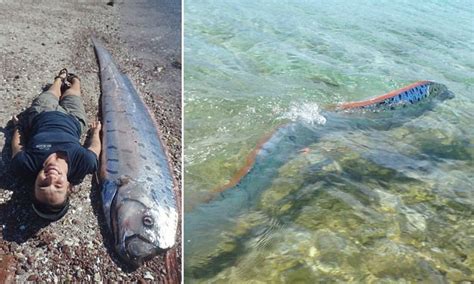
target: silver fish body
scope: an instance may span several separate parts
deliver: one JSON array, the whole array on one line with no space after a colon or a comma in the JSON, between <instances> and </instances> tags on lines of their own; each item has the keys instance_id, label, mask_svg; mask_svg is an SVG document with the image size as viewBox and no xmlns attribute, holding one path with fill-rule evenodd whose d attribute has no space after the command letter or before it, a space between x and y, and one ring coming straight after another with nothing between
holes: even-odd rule
<instances>
[{"instance_id":1,"label":"silver fish body","mask_svg":"<svg viewBox=\"0 0 474 284\"><path fill-rule=\"evenodd\" d=\"M155 123L148 109L127 76L121 73L113 61L112 57L97 39L93 39L97 56L99 60L102 96L101 100L102 108L102 146L100 176L102 187L101 193L105 217L109 228L114 236L116 251L127 262L138 265L162 251L172 248L176 241L176 234L179 214L174 189L175 184L170 169L169 162Z\"/></svg>"}]
</instances>

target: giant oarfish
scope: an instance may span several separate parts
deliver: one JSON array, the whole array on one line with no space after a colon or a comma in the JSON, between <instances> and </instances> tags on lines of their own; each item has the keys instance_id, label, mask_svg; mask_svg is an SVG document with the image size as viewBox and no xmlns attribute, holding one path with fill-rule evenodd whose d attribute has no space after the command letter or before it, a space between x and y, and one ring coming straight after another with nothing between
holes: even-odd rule
<instances>
[{"instance_id":1,"label":"giant oarfish","mask_svg":"<svg viewBox=\"0 0 474 284\"><path fill-rule=\"evenodd\" d=\"M169 249L174 246L176 239L177 225L179 216L174 188L175 184L171 172L166 152L162 144L157 127L148 109L127 76L119 71L111 56L104 47L97 39L93 40L100 67L102 118L102 146L100 175L102 190L101 194L106 221L114 237L116 250L121 257L128 262L138 265L162 251Z\"/></svg>"},{"instance_id":2,"label":"giant oarfish","mask_svg":"<svg viewBox=\"0 0 474 284\"><path fill-rule=\"evenodd\" d=\"M373 130L384 131L398 127L432 109L442 101L452 98L453 94L442 84L429 81L420 81L378 97L362 101L345 103L332 107L321 114L327 119L324 125L315 126L297 122L288 123L279 127L270 135L260 142L247 159L247 164L225 185L216 189L214 198L194 208L190 212L186 212L184 219L186 246L185 255L194 256L203 255L215 245L226 230L235 225L235 218L242 212L255 205L263 191L270 187L272 181L278 174L278 170L301 150L311 144L315 143L326 134L338 131Z\"/></svg>"}]
</instances>

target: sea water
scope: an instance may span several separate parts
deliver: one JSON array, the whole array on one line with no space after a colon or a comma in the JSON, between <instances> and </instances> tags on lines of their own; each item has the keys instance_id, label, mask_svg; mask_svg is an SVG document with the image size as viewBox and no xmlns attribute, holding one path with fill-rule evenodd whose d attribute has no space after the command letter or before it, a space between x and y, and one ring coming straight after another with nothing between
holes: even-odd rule
<instances>
[{"instance_id":1,"label":"sea water","mask_svg":"<svg viewBox=\"0 0 474 284\"><path fill-rule=\"evenodd\" d=\"M216 189L225 185L246 162L247 157L261 138L283 123L298 121L302 123L325 125L324 109L339 102L359 100L383 94L419 80L431 80L444 84L455 94L454 98L399 127L386 131L351 131L326 135L286 162L268 188L236 217L231 228L225 227L214 245L198 252L186 249L191 242L199 243L199 235L185 229L185 282L261 282L312 283L316 281L363 282L371 281L402 282L429 282L474 281L474 134L473 121L474 99L474 2L469 0L451 1L247 1L210 1L186 0L184 4L185 164L185 214L216 198Z\"/></svg>"}]
</instances>

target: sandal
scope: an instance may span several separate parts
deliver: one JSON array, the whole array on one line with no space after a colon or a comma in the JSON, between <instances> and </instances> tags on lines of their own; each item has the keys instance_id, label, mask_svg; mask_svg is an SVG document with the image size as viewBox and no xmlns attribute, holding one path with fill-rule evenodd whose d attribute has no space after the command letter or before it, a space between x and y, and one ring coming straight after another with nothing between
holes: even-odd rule
<instances>
[{"instance_id":1,"label":"sandal","mask_svg":"<svg viewBox=\"0 0 474 284\"><path fill-rule=\"evenodd\" d=\"M68 73L67 77L67 81L71 84L72 84L72 81L75 77L75 79L79 80L79 82L81 81L79 77L73 73Z\"/></svg>"},{"instance_id":2,"label":"sandal","mask_svg":"<svg viewBox=\"0 0 474 284\"><path fill-rule=\"evenodd\" d=\"M69 74L66 68L62 68L64 69L61 69L56 77L54 77L54 80L59 79L57 78L61 79L62 83L62 85L66 84L66 81L69 75Z\"/></svg>"}]
</instances>

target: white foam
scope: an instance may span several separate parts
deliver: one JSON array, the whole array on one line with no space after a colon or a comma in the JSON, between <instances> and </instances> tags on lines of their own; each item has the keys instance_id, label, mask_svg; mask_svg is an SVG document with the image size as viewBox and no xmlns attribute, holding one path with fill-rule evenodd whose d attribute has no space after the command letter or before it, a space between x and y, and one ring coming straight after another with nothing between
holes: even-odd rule
<instances>
[{"instance_id":1,"label":"white foam","mask_svg":"<svg viewBox=\"0 0 474 284\"><path fill-rule=\"evenodd\" d=\"M308 102L304 103L297 104L295 103L291 105L288 111L282 115L282 118L287 119L294 121L299 121L307 123L312 125L316 124L323 125L326 123L326 118L320 113L320 109L318 104L313 102Z\"/></svg>"}]
</instances>

